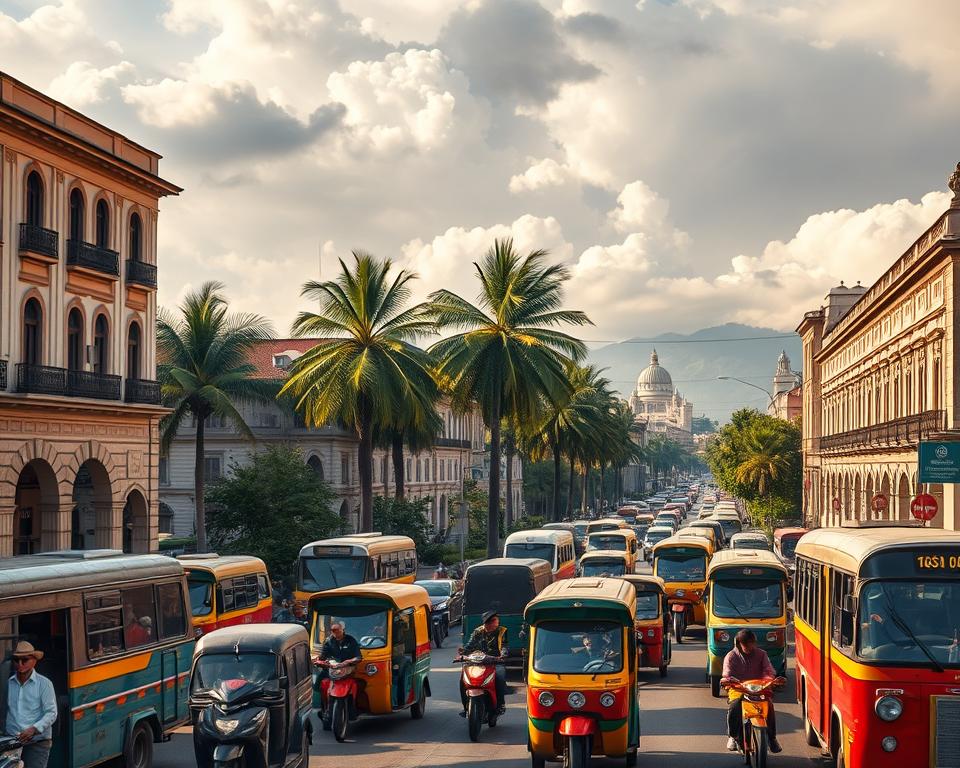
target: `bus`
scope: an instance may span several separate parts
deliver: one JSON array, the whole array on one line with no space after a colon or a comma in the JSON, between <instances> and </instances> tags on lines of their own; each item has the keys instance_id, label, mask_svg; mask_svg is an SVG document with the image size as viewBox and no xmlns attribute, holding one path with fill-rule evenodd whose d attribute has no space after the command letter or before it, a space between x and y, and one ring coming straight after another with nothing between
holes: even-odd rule
<instances>
[{"instance_id":1,"label":"bus","mask_svg":"<svg viewBox=\"0 0 960 768\"><path fill-rule=\"evenodd\" d=\"M372 532L316 541L303 547L298 555L295 600L307 601L312 593L334 588L367 582L382 581L411 584L416 580L417 564L417 555L414 541L409 537Z\"/></svg>"},{"instance_id":2,"label":"bus","mask_svg":"<svg viewBox=\"0 0 960 768\"><path fill-rule=\"evenodd\" d=\"M219 628L243 623L271 623L273 616L273 606L271 586L266 565L260 558L244 555L220 556L215 553L182 555L178 557L187 573L193 624L198 637Z\"/></svg>"},{"instance_id":3,"label":"bus","mask_svg":"<svg viewBox=\"0 0 960 768\"><path fill-rule=\"evenodd\" d=\"M796 684L807 742L830 751L838 766L880 768L887 766L944 766L960 764L960 601L960 533L891 523L862 522L839 528L817 529L805 534L797 545L794 597L796 648Z\"/></svg>"},{"instance_id":4,"label":"bus","mask_svg":"<svg viewBox=\"0 0 960 768\"><path fill-rule=\"evenodd\" d=\"M520 531L510 534L505 541L503 553L504 558L519 558L524 559L537 558L545 560L549 563L555 580L574 577L576 556L573 534L567 530L541 529Z\"/></svg>"},{"instance_id":5,"label":"bus","mask_svg":"<svg viewBox=\"0 0 960 768\"><path fill-rule=\"evenodd\" d=\"M174 729L189 723L188 684L194 645L185 572L178 560L162 555L128 555L112 550L51 552L0 559L0 658L5 659L0 674L11 676L9 654L19 640L27 640L45 654L37 669L54 684L58 709L49 764L52 768L82 768L121 758L127 768L150 768L154 744L165 740Z\"/></svg>"}]
</instances>

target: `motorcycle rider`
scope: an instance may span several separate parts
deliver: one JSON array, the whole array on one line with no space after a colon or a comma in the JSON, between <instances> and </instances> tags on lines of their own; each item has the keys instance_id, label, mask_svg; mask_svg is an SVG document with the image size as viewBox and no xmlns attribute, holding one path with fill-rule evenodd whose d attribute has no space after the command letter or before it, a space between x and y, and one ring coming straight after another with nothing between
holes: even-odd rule
<instances>
[{"instance_id":1,"label":"motorcycle rider","mask_svg":"<svg viewBox=\"0 0 960 768\"><path fill-rule=\"evenodd\" d=\"M321 647L319 657L320 661L330 661L341 663L348 661L359 661L361 653L359 644L355 638L345 632L345 625L342 619L334 619L330 623L330 636L326 639ZM317 680L317 686L321 686L321 681L329 676L329 669L325 666L321 666Z\"/></svg>"},{"instance_id":2,"label":"motorcycle rider","mask_svg":"<svg viewBox=\"0 0 960 768\"><path fill-rule=\"evenodd\" d=\"M475 629L466 645L459 651L461 655L480 651L489 656L496 657L502 660L508 656L507 629L499 626L499 617L496 611L486 611L482 616L482 625ZM498 716L505 713L506 678L506 669L502 663L495 666L495 677L496 693L498 701ZM463 709L460 714L461 718L467 716L467 697L462 675L460 681L460 692Z\"/></svg>"},{"instance_id":3,"label":"motorcycle rider","mask_svg":"<svg viewBox=\"0 0 960 768\"><path fill-rule=\"evenodd\" d=\"M778 678L766 652L758 647L755 634L750 629L742 629L736 634L734 648L724 658L721 686L745 681L762 679L767 680L776 678L781 685L786 682L784 678ZM727 750L737 752L739 742L742 737L742 698L730 692L728 699L727 723L728 729ZM778 753L783 750L777 739L775 714L772 700L770 700L767 721L767 730L769 738L769 748L772 753Z\"/></svg>"}]
</instances>

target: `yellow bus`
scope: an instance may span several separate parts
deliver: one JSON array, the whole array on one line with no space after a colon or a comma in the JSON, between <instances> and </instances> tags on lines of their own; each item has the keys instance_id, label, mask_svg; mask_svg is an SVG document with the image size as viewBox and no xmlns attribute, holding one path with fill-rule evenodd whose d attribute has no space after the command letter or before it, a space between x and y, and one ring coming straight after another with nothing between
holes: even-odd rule
<instances>
[{"instance_id":1,"label":"yellow bus","mask_svg":"<svg viewBox=\"0 0 960 768\"><path fill-rule=\"evenodd\" d=\"M417 564L417 555L414 541L409 537L372 532L316 541L303 547L298 555L296 600L307 600L313 593L339 587L369 582L381 581L412 584L416 580Z\"/></svg>"}]
</instances>

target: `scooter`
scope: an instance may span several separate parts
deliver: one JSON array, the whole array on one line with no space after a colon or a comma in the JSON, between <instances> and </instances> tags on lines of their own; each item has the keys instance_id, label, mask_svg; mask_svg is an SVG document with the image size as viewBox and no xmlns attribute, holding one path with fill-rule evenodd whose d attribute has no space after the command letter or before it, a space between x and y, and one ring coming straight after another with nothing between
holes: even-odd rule
<instances>
[{"instance_id":1,"label":"scooter","mask_svg":"<svg viewBox=\"0 0 960 768\"><path fill-rule=\"evenodd\" d=\"M458 655L453 661L463 663L462 676L467 698L467 717L469 737L474 742L478 742L483 722L486 721L489 727L496 727L499 708L501 704L497 697L496 684L496 666L503 660L499 657L491 656L479 651L466 656Z\"/></svg>"},{"instance_id":2,"label":"scooter","mask_svg":"<svg viewBox=\"0 0 960 768\"><path fill-rule=\"evenodd\" d=\"M323 730L332 731L336 740L341 743L347 739L348 722L357 718L356 704L359 684L354 675L359 659L352 659L339 662L316 659L314 665L327 668L330 676L321 680L321 692L322 714L320 718Z\"/></svg>"},{"instance_id":3,"label":"scooter","mask_svg":"<svg viewBox=\"0 0 960 768\"><path fill-rule=\"evenodd\" d=\"M2 737L0 740L0 768L23 768L22 755L22 750L23 744L15 737Z\"/></svg>"},{"instance_id":4,"label":"scooter","mask_svg":"<svg viewBox=\"0 0 960 768\"><path fill-rule=\"evenodd\" d=\"M741 738L738 747L744 758L744 764L757 768L766 768L769 749L769 737L767 727L769 712L774 690L783 687L785 681L782 677L765 680L760 679L728 683L727 689L741 694L742 723Z\"/></svg>"},{"instance_id":5,"label":"scooter","mask_svg":"<svg viewBox=\"0 0 960 768\"><path fill-rule=\"evenodd\" d=\"M270 704L282 698L282 692L277 681L255 682L238 678L224 681L216 688L207 692L208 702L199 712L194 728L194 744L197 755L209 756L209 763L215 768L241 768L245 766L267 766L269 762L270 722L269 710Z\"/></svg>"}]
</instances>

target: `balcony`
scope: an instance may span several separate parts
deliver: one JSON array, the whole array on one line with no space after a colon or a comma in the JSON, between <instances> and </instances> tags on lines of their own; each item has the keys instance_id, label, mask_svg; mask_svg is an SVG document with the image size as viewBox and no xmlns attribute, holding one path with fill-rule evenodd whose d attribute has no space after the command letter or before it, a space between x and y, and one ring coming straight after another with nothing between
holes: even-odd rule
<instances>
[{"instance_id":1,"label":"balcony","mask_svg":"<svg viewBox=\"0 0 960 768\"><path fill-rule=\"evenodd\" d=\"M157 288L157 266L138 260L128 259L126 263L126 282L136 284L150 288Z\"/></svg>"},{"instance_id":2,"label":"balcony","mask_svg":"<svg viewBox=\"0 0 960 768\"><path fill-rule=\"evenodd\" d=\"M34 224L22 223L19 226L19 250L21 254L29 253L39 255L52 260L58 260L58 246L59 236L58 232Z\"/></svg>"},{"instance_id":3,"label":"balcony","mask_svg":"<svg viewBox=\"0 0 960 768\"><path fill-rule=\"evenodd\" d=\"M119 278L119 256L117 252L78 240L67 240L67 266L89 269L115 278Z\"/></svg>"},{"instance_id":4,"label":"balcony","mask_svg":"<svg viewBox=\"0 0 960 768\"><path fill-rule=\"evenodd\" d=\"M159 382L150 380L132 379L125 379L124 392L124 400L128 403L133 403L153 405L160 405L160 387Z\"/></svg>"},{"instance_id":5,"label":"balcony","mask_svg":"<svg viewBox=\"0 0 960 768\"><path fill-rule=\"evenodd\" d=\"M472 444L469 440L444 437L439 437L434 440L435 447L470 449Z\"/></svg>"},{"instance_id":6,"label":"balcony","mask_svg":"<svg viewBox=\"0 0 960 768\"><path fill-rule=\"evenodd\" d=\"M50 395L67 395L67 369L24 363L19 363L17 367L17 392Z\"/></svg>"},{"instance_id":7,"label":"balcony","mask_svg":"<svg viewBox=\"0 0 960 768\"><path fill-rule=\"evenodd\" d=\"M919 441L943 430L945 423L945 413L941 410L925 412L884 422L880 424L826 436L820 438L820 452L844 453L896 447L916 447Z\"/></svg>"},{"instance_id":8,"label":"balcony","mask_svg":"<svg viewBox=\"0 0 960 768\"><path fill-rule=\"evenodd\" d=\"M67 392L68 396L119 401L121 398L121 376L78 370L67 370Z\"/></svg>"}]
</instances>

